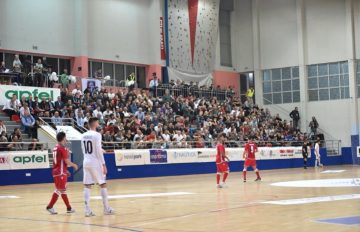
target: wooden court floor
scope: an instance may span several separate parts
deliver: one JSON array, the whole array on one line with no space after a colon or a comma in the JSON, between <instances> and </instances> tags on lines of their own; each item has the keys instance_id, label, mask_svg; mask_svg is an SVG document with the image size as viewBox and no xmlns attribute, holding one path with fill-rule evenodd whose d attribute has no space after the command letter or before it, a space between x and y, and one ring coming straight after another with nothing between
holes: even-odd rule
<instances>
[{"instance_id":1,"label":"wooden court floor","mask_svg":"<svg viewBox=\"0 0 360 232\"><path fill-rule=\"evenodd\" d=\"M110 200L112 207L117 211L116 215L104 216L102 212L102 201L98 199L92 199L92 208L96 216L89 218L84 217L82 190L82 183L70 183L68 187L68 194L73 207L78 211L74 214L67 216L61 197L55 207L59 215L50 215L44 210L53 190L53 184L46 184L11 186L0 186L0 220L0 231L50 232L65 231L115 231L198 232L217 231L221 232L238 231L298 231L360 231L360 223L351 225L323 223L316 220L324 219L360 216L360 198L337 200L332 196L355 196L360 195L360 186L346 187L282 187L270 185L276 182L303 180L360 178L360 166L333 166L322 169L286 169L262 171L262 183L252 182L255 177L253 172L248 172L248 183L243 183L239 172L230 174L228 182L228 188L220 189L215 188L215 174L118 180L109 180L109 195L116 197ZM268 204L263 202L298 199L320 197L326 197L331 196L330 201L318 202L307 203L303 202L287 205ZM92 191L92 196L100 196L99 190L96 186ZM8 199L3 196L16 196L20 198Z\"/></svg>"}]
</instances>

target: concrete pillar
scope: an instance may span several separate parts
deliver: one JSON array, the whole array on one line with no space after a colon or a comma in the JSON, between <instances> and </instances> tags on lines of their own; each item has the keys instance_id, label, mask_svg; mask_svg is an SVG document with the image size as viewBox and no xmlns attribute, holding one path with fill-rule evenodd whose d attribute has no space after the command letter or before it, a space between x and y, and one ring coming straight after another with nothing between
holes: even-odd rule
<instances>
[{"instance_id":1,"label":"concrete pillar","mask_svg":"<svg viewBox=\"0 0 360 232\"><path fill-rule=\"evenodd\" d=\"M255 101L259 106L263 106L263 94L262 81L261 60L260 38L260 32L259 11L259 0L256 0L252 1L252 17L253 25L252 23L253 29L253 56L255 84Z\"/></svg>"}]
</instances>

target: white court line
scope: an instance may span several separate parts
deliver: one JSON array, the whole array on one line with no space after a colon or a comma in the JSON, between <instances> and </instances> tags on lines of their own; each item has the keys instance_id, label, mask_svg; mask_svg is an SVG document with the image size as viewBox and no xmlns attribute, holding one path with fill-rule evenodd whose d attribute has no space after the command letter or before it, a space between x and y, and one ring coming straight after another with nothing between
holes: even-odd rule
<instances>
[{"instance_id":1,"label":"white court line","mask_svg":"<svg viewBox=\"0 0 360 232\"><path fill-rule=\"evenodd\" d=\"M285 205L307 204L312 203L323 202L336 201L343 200L360 199L360 194L350 194L346 195L342 195L328 196L317 197L309 198L293 199L281 200L273 201L269 201L261 202L265 204Z\"/></svg>"},{"instance_id":2,"label":"white court line","mask_svg":"<svg viewBox=\"0 0 360 232\"><path fill-rule=\"evenodd\" d=\"M325 171L319 172L324 174L331 173L341 173L346 171L344 170L327 170Z\"/></svg>"},{"instance_id":3,"label":"white court line","mask_svg":"<svg viewBox=\"0 0 360 232\"><path fill-rule=\"evenodd\" d=\"M273 186L286 187L312 187L310 188L317 187L359 187L360 185L360 178L349 178L347 179L326 179L306 180L280 182L270 184Z\"/></svg>"},{"instance_id":4,"label":"white court line","mask_svg":"<svg viewBox=\"0 0 360 232\"><path fill-rule=\"evenodd\" d=\"M116 195L111 195L107 198L112 199L119 199L134 198L138 198L155 197L161 197L172 196L189 195L193 194L195 193L187 192L167 192L163 193L157 193L139 194L134 194ZM92 199L102 199L102 197L100 196L93 196Z\"/></svg>"},{"instance_id":5,"label":"white court line","mask_svg":"<svg viewBox=\"0 0 360 232\"><path fill-rule=\"evenodd\" d=\"M21 197L15 196L10 195L8 196L1 196L0 194L0 199L16 199Z\"/></svg>"}]
</instances>

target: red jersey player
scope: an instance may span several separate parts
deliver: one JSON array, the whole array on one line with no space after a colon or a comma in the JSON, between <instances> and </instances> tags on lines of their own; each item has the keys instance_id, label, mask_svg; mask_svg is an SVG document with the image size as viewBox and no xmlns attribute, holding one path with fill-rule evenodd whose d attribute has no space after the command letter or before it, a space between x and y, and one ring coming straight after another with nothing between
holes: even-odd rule
<instances>
[{"instance_id":1,"label":"red jersey player","mask_svg":"<svg viewBox=\"0 0 360 232\"><path fill-rule=\"evenodd\" d=\"M257 179L254 181L260 181L261 179L259 172L259 171L256 166L256 163L255 154L258 150L256 143L251 139L249 139L247 145L246 143L243 155L245 161L244 164L243 174L244 182L246 182L246 175L247 169L249 166L253 167L253 169L255 172L257 176Z\"/></svg>"},{"instance_id":2,"label":"red jersey player","mask_svg":"<svg viewBox=\"0 0 360 232\"><path fill-rule=\"evenodd\" d=\"M49 213L54 214L58 214L53 207L57 200L60 194L67 208L67 213L74 213L75 211L70 205L67 195L66 190L67 180L69 173L66 167L70 166L77 170L78 166L69 160L69 151L65 146L67 141L66 136L64 132L59 132L57 135L58 144L54 147L53 152L53 167L52 174L54 179L55 187L56 188L49 203L46 208Z\"/></svg>"},{"instance_id":3,"label":"red jersey player","mask_svg":"<svg viewBox=\"0 0 360 232\"><path fill-rule=\"evenodd\" d=\"M218 138L217 151L216 160L217 172L216 176L217 186L219 188L221 188L225 186L225 183L229 173L228 158L225 153L225 146L224 144L225 140L225 136L222 132L222 134L220 134ZM222 184L220 184L221 173L222 175L223 173Z\"/></svg>"}]
</instances>

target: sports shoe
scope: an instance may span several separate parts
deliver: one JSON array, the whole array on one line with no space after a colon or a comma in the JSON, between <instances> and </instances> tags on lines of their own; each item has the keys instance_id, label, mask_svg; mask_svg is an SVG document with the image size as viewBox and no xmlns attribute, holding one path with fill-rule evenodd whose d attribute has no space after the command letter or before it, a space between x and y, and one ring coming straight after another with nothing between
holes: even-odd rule
<instances>
[{"instance_id":1,"label":"sports shoe","mask_svg":"<svg viewBox=\"0 0 360 232\"><path fill-rule=\"evenodd\" d=\"M254 180L256 181L261 181L261 178L257 178L257 179Z\"/></svg>"},{"instance_id":2,"label":"sports shoe","mask_svg":"<svg viewBox=\"0 0 360 232\"><path fill-rule=\"evenodd\" d=\"M223 186L221 184L217 184L217 188L222 188Z\"/></svg>"},{"instance_id":3,"label":"sports shoe","mask_svg":"<svg viewBox=\"0 0 360 232\"><path fill-rule=\"evenodd\" d=\"M73 208L67 209L66 213L67 212L68 213L75 213L75 210Z\"/></svg>"},{"instance_id":4,"label":"sports shoe","mask_svg":"<svg viewBox=\"0 0 360 232\"><path fill-rule=\"evenodd\" d=\"M113 210L110 206L108 209L104 210L104 215L111 215L115 214L114 208Z\"/></svg>"},{"instance_id":5,"label":"sports shoe","mask_svg":"<svg viewBox=\"0 0 360 232\"><path fill-rule=\"evenodd\" d=\"M222 182L224 183L221 183L222 188L227 188L229 187L225 184L227 183Z\"/></svg>"},{"instance_id":6,"label":"sports shoe","mask_svg":"<svg viewBox=\"0 0 360 232\"><path fill-rule=\"evenodd\" d=\"M55 210L54 208L46 208L46 209L50 214L54 215L58 214Z\"/></svg>"},{"instance_id":7,"label":"sports shoe","mask_svg":"<svg viewBox=\"0 0 360 232\"><path fill-rule=\"evenodd\" d=\"M246 179L244 179L243 181L245 184L246 180Z\"/></svg>"},{"instance_id":8,"label":"sports shoe","mask_svg":"<svg viewBox=\"0 0 360 232\"><path fill-rule=\"evenodd\" d=\"M85 217L91 217L96 215L91 211L85 213Z\"/></svg>"}]
</instances>

